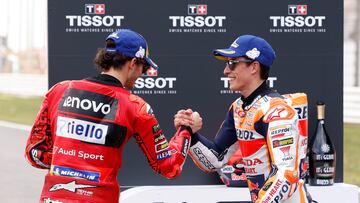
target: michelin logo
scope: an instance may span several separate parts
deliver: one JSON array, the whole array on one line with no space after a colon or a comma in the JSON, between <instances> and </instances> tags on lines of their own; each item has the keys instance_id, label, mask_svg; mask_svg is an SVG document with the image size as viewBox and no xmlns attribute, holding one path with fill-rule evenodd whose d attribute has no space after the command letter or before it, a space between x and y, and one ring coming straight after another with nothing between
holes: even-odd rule
<instances>
[{"instance_id":1,"label":"michelin logo","mask_svg":"<svg viewBox=\"0 0 360 203\"><path fill-rule=\"evenodd\" d=\"M54 166L53 171L54 174L56 175L60 175L65 176L83 178L92 181L99 182L99 179L100 175L98 172L94 172L79 170L74 169L65 167L58 166Z\"/></svg>"},{"instance_id":2,"label":"michelin logo","mask_svg":"<svg viewBox=\"0 0 360 203\"><path fill-rule=\"evenodd\" d=\"M97 144L105 144L106 137L108 130L108 126L106 125L90 122L77 119L58 116L57 121L57 130L56 132L57 136L69 138Z\"/></svg>"}]
</instances>

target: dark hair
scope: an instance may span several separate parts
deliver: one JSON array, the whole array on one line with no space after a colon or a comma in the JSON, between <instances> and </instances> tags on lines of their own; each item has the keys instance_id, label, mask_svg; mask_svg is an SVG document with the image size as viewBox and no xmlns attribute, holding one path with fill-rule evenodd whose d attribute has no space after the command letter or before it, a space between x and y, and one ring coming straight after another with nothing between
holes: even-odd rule
<instances>
[{"instance_id":1,"label":"dark hair","mask_svg":"<svg viewBox=\"0 0 360 203\"><path fill-rule=\"evenodd\" d=\"M260 78L264 80L267 80L269 76L270 68L266 66L259 62L260 66ZM249 66L253 61L254 60L246 56L244 57L248 60L251 60L252 62L247 62L247 66L248 64Z\"/></svg>"},{"instance_id":2,"label":"dark hair","mask_svg":"<svg viewBox=\"0 0 360 203\"><path fill-rule=\"evenodd\" d=\"M270 68L260 63L260 78L264 80L267 80L269 76Z\"/></svg>"},{"instance_id":3,"label":"dark hair","mask_svg":"<svg viewBox=\"0 0 360 203\"><path fill-rule=\"evenodd\" d=\"M110 67L112 67L116 69L121 69L124 64L128 61L132 59L132 58L116 52L108 52L103 48L98 49L98 50L94 59L94 62L97 68L101 71L106 71L110 69ZM116 46L115 42L112 40L107 40L106 43L106 47L109 48L115 48Z\"/></svg>"}]
</instances>

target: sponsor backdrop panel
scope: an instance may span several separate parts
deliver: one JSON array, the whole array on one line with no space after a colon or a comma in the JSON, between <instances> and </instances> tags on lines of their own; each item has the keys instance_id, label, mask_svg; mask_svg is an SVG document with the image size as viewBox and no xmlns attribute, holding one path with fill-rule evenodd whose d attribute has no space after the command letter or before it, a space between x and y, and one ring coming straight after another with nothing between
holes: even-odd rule
<instances>
[{"instance_id":1,"label":"sponsor backdrop panel","mask_svg":"<svg viewBox=\"0 0 360 203\"><path fill-rule=\"evenodd\" d=\"M149 44L151 56L160 67L158 71L150 70L147 75L140 78L132 92L141 96L151 104L168 140L174 132L172 118L178 109L190 107L200 112L204 120L204 127L200 132L210 138L213 138L229 106L239 95L228 90L228 80L223 75L224 63L213 58L211 50L228 47L236 37L242 34L252 34L262 36L272 45L276 52L277 58L272 68L268 84L282 93L307 92L309 99L309 135L314 134L316 121L315 101L322 99L327 105L326 117L328 131L335 144L337 152L337 182L343 181L342 160L343 142L342 105L343 17L343 1L337 0L330 4L323 0L315 1L287 1L273 2L256 0L252 1L241 1L229 0L225 2L213 1L177 1L169 3L162 1L136 1L138 3L113 1L49 1L49 86L66 79L79 79L97 74L92 61L98 47L104 47L104 39L109 33L118 29L130 28L144 35ZM183 174L174 181L169 181L152 172L145 158L132 139L124 150L124 163L119 176L120 184L124 186L170 184L209 184L220 183L216 175L205 174L196 167L189 158L185 164Z\"/></svg>"}]
</instances>

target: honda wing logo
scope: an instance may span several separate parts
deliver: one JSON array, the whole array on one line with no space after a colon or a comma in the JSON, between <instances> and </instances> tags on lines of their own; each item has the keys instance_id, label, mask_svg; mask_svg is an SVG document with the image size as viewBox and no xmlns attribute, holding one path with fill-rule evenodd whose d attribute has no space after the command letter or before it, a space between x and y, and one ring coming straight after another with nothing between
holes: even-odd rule
<instances>
[{"instance_id":1,"label":"honda wing logo","mask_svg":"<svg viewBox=\"0 0 360 203\"><path fill-rule=\"evenodd\" d=\"M51 192L63 189L74 193L78 190L77 189L89 188L93 188L98 186L91 185L77 184L76 185L75 179L74 181L64 184L56 184L51 187L49 191Z\"/></svg>"}]
</instances>

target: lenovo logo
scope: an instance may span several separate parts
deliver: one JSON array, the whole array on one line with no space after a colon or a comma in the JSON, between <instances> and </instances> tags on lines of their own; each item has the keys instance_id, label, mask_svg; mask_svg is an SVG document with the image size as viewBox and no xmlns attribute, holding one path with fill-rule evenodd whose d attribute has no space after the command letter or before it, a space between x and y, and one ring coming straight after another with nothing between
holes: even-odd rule
<instances>
[{"instance_id":1,"label":"lenovo logo","mask_svg":"<svg viewBox=\"0 0 360 203\"><path fill-rule=\"evenodd\" d=\"M84 90L70 88L70 89L66 90L59 104L58 110L65 113L74 113L78 115L83 115L101 119L114 120L115 118L118 106L118 101L116 98L98 93Z\"/></svg>"},{"instance_id":2,"label":"lenovo logo","mask_svg":"<svg viewBox=\"0 0 360 203\"><path fill-rule=\"evenodd\" d=\"M105 104L101 102L97 103L97 101L95 101L87 99L81 99L77 97L73 97L69 96L64 100L63 107L70 107L79 109L80 108L83 110L87 111L90 110L94 112L98 112L101 111L101 113L105 114L109 114L111 110L110 106L109 104Z\"/></svg>"}]
</instances>

